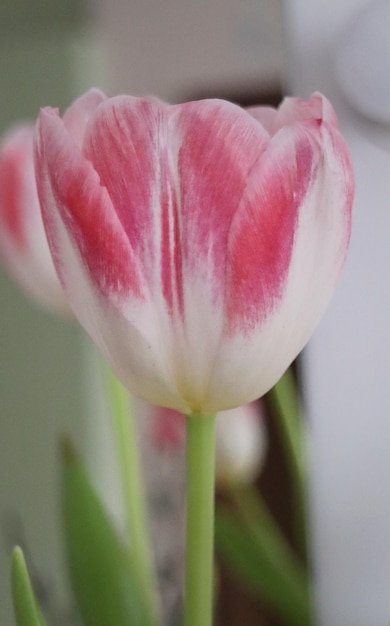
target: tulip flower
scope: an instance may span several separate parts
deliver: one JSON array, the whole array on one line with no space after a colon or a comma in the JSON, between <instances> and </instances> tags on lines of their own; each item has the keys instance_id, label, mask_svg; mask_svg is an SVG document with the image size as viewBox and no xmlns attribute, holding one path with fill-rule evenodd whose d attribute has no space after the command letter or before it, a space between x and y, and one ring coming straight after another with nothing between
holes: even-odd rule
<instances>
[{"instance_id":1,"label":"tulip flower","mask_svg":"<svg viewBox=\"0 0 390 626\"><path fill-rule=\"evenodd\" d=\"M226 101L207 100L170 106L155 99L124 96L109 98L91 91L74 102L62 118L52 107L41 110L37 125L35 155L36 180L47 236L56 268L72 310L104 354L118 377L130 391L145 401L187 413L187 527L184 626L212 626L212 561L214 490L215 413L245 404L264 394L277 381L308 340L330 301L346 256L350 233L353 178L349 153L338 127L332 105L319 93L306 100L286 98L279 109L257 108L246 111Z\"/></svg>"},{"instance_id":2,"label":"tulip flower","mask_svg":"<svg viewBox=\"0 0 390 626\"><path fill-rule=\"evenodd\" d=\"M46 108L41 111L37 127L36 174L45 225L55 264L68 299L77 317L104 353L120 380L135 394L149 402L189 413L208 414L238 406L263 395L278 379L306 343L325 310L332 295L345 258L349 240L353 182L350 158L331 104L319 93L306 101L287 97L278 110L260 107L247 111L225 101L208 100L169 106L157 100L121 96L92 101L88 93L74 102L62 120L57 110Z\"/></svg>"},{"instance_id":3,"label":"tulip flower","mask_svg":"<svg viewBox=\"0 0 390 626\"><path fill-rule=\"evenodd\" d=\"M0 253L10 274L20 287L25 292L39 304L56 311L66 312L68 308L51 256L43 226L35 179L33 157L33 142L34 128L33 124L24 124L13 128L4 136L0 145Z\"/></svg>"}]
</instances>

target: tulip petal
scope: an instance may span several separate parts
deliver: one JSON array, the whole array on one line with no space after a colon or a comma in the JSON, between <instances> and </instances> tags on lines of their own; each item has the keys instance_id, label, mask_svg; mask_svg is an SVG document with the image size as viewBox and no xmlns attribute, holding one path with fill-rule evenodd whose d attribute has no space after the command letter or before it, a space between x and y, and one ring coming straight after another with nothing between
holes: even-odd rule
<instances>
[{"instance_id":1,"label":"tulip petal","mask_svg":"<svg viewBox=\"0 0 390 626\"><path fill-rule=\"evenodd\" d=\"M99 105L107 99L107 96L99 89L93 88L75 100L69 108L65 112L63 116L63 121L66 128L80 148L83 144L84 136L88 123Z\"/></svg>"},{"instance_id":2,"label":"tulip petal","mask_svg":"<svg viewBox=\"0 0 390 626\"><path fill-rule=\"evenodd\" d=\"M38 130L40 139L40 149L37 154L38 188L46 221L47 233L59 274L66 288L66 272L62 271L63 255L56 249L59 243L56 238L56 229L52 217L56 214L66 227L81 258L88 268L90 278L103 295L115 294L121 296L130 292L137 298L143 298L143 280L132 250L117 218L105 188L101 186L98 176L67 133L62 122L54 111L45 109L41 112ZM54 203L58 209L57 214L48 207Z\"/></svg>"},{"instance_id":3,"label":"tulip petal","mask_svg":"<svg viewBox=\"0 0 390 626\"><path fill-rule=\"evenodd\" d=\"M56 266L74 313L104 353L119 378L126 383L131 379L133 392L156 403L176 406L180 410L188 409L187 404L177 398L177 390L173 388L172 375L165 353L158 348L161 341L153 310L148 304L148 290L128 240L114 211L105 188L101 186L98 176L74 143L54 111L42 110L38 124L36 155L37 183L48 239ZM130 303L123 318L123 302L127 298ZM137 355L136 360L128 349L129 344ZM151 355L151 345L155 349Z\"/></svg>"},{"instance_id":4,"label":"tulip petal","mask_svg":"<svg viewBox=\"0 0 390 626\"><path fill-rule=\"evenodd\" d=\"M315 166L311 171L311 179L298 207L288 270L285 275L280 299L274 299L268 316L260 319L259 323L241 334L228 331L213 368L219 375L212 378L208 392L209 410L221 405L220 380L231 380L223 399L227 408L237 401L237 405L249 398L253 399L264 394L279 378L306 343L324 312L334 291L345 257L349 241L350 229L350 211L353 193L353 180L350 159L345 143L338 131L324 124L314 126L309 124L305 130L310 132L313 146L318 145L317 157L312 159ZM243 307L244 321L248 319L248 306L253 308L250 313L255 316L255 304L252 300L252 305L245 302ZM241 286L242 298L250 297L250 291ZM286 135L295 131L285 128ZM240 382L239 387L233 383L238 378ZM241 371L246 371L246 377L242 376ZM257 275L261 276L260 264ZM263 374L259 381L259 371ZM236 275L231 272L232 280ZM253 278L256 273L253 267ZM257 295L262 293L258 288ZM233 322L228 319L228 325Z\"/></svg>"},{"instance_id":5,"label":"tulip petal","mask_svg":"<svg viewBox=\"0 0 390 626\"><path fill-rule=\"evenodd\" d=\"M306 121L313 120L324 121L330 124L335 128L338 128L338 121L333 108L327 99L321 94L316 92L307 100L299 98L286 97L277 109L271 107L259 106L250 107L246 110L265 127L272 136L284 126L295 124Z\"/></svg>"},{"instance_id":6,"label":"tulip petal","mask_svg":"<svg viewBox=\"0 0 390 626\"><path fill-rule=\"evenodd\" d=\"M247 108L246 111L260 123L265 130L272 136L275 132L278 110L273 107L269 106L253 106Z\"/></svg>"},{"instance_id":7,"label":"tulip petal","mask_svg":"<svg viewBox=\"0 0 390 626\"><path fill-rule=\"evenodd\" d=\"M318 158L315 148L301 126L294 137L291 132L281 133L270 145L267 151L257 163L235 216L229 233L228 284L227 312L229 332L253 328L271 314L283 294L283 289L289 268L299 209L311 183Z\"/></svg>"}]
</instances>

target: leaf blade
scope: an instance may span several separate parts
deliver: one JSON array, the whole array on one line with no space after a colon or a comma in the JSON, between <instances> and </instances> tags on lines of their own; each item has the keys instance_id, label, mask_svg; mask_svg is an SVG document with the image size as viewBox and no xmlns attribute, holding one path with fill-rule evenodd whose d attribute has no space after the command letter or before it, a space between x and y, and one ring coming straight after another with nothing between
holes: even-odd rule
<instances>
[{"instance_id":1,"label":"leaf blade","mask_svg":"<svg viewBox=\"0 0 390 626\"><path fill-rule=\"evenodd\" d=\"M18 546L13 549L11 576L13 605L17 626L45 626L45 622L42 615L32 587L26 564L22 550Z\"/></svg>"},{"instance_id":2,"label":"leaf blade","mask_svg":"<svg viewBox=\"0 0 390 626\"><path fill-rule=\"evenodd\" d=\"M85 626L143 626L148 624L132 565L129 547L122 541L114 528L108 515L95 492L81 462L70 448L65 446L62 487L62 505L69 574L74 594Z\"/></svg>"},{"instance_id":3,"label":"leaf blade","mask_svg":"<svg viewBox=\"0 0 390 626\"><path fill-rule=\"evenodd\" d=\"M262 529L257 526L239 521L228 511L220 508L216 512L215 532L216 548L229 567L231 572L243 582L252 592L263 600L283 618L289 626L309 626L311 622L311 610L305 573L298 563L289 558L279 540L268 528Z\"/></svg>"}]
</instances>

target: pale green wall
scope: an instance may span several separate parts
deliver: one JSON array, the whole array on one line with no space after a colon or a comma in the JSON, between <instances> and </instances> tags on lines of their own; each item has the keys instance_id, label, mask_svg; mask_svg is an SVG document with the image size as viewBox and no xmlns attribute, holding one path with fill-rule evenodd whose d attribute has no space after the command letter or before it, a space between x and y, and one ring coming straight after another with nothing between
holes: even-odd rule
<instances>
[{"instance_id":1,"label":"pale green wall","mask_svg":"<svg viewBox=\"0 0 390 626\"><path fill-rule=\"evenodd\" d=\"M0 626L14 625L9 595L9 544L19 539L20 532L13 516L19 515L34 564L52 588L52 596L62 607L68 602L60 572L62 558L57 504L58 466L57 448L58 438L63 432L70 431L79 440L85 431L84 344L81 331L76 323L65 321L41 310L25 298L0 266ZM78 94L93 84L101 84L102 68L99 46L94 38L92 25L85 17L79 3L48 0L2 0L0 10L0 131L20 119L35 118L40 107L48 104L63 108ZM52 626L61 622L52 620Z\"/></svg>"}]
</instances>

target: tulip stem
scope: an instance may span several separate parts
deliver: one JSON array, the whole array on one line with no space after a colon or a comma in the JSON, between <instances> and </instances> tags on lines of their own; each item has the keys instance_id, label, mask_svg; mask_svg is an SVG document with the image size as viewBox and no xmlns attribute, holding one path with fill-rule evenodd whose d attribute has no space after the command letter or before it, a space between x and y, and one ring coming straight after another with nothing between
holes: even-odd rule
<instances>
[{"instance_id":1,"label":"tulip stem","mask_svg":"<svg viewBox=\"0 0 390 626\"><path fill-rule=\"evenodd\" d=\"M296 385L290 367L278 382L268 393L275 412L278 426L290 471L293 483L293 490L295 498L296 516L296 530L303 556L306 557L307 549L307 487L305 437Z\"/></svg>"},{"instance_id":2,"label":"tulip stem","mask_svg":"<svg viewBox=\"0 0 390 626\"><path fill-rule=\"evenodd\" d=\"M147 617L147 626L158 624L156 613L156 582L153 567L147 521L147 514L140 459L138 435L131 405L131 401L129 393L110 371L108 381L112 406L112 413L118 453L125 511L133 563L139 583L140 593L144 601L144 606Z\"/></svg>"},{"instance_id":3,"label":"tulip stem","mask_svg":"<svg viewBox=\"0 0 390 626\"><path fill-rule=\"evenodd\" d=\"M214 534L214 502L215 480L215 416L193 414L186 417L187 430L187 513L186 558L185 616L184 626L212 626L213 590L213 556Z\"/></svg>"}]
</instances>

